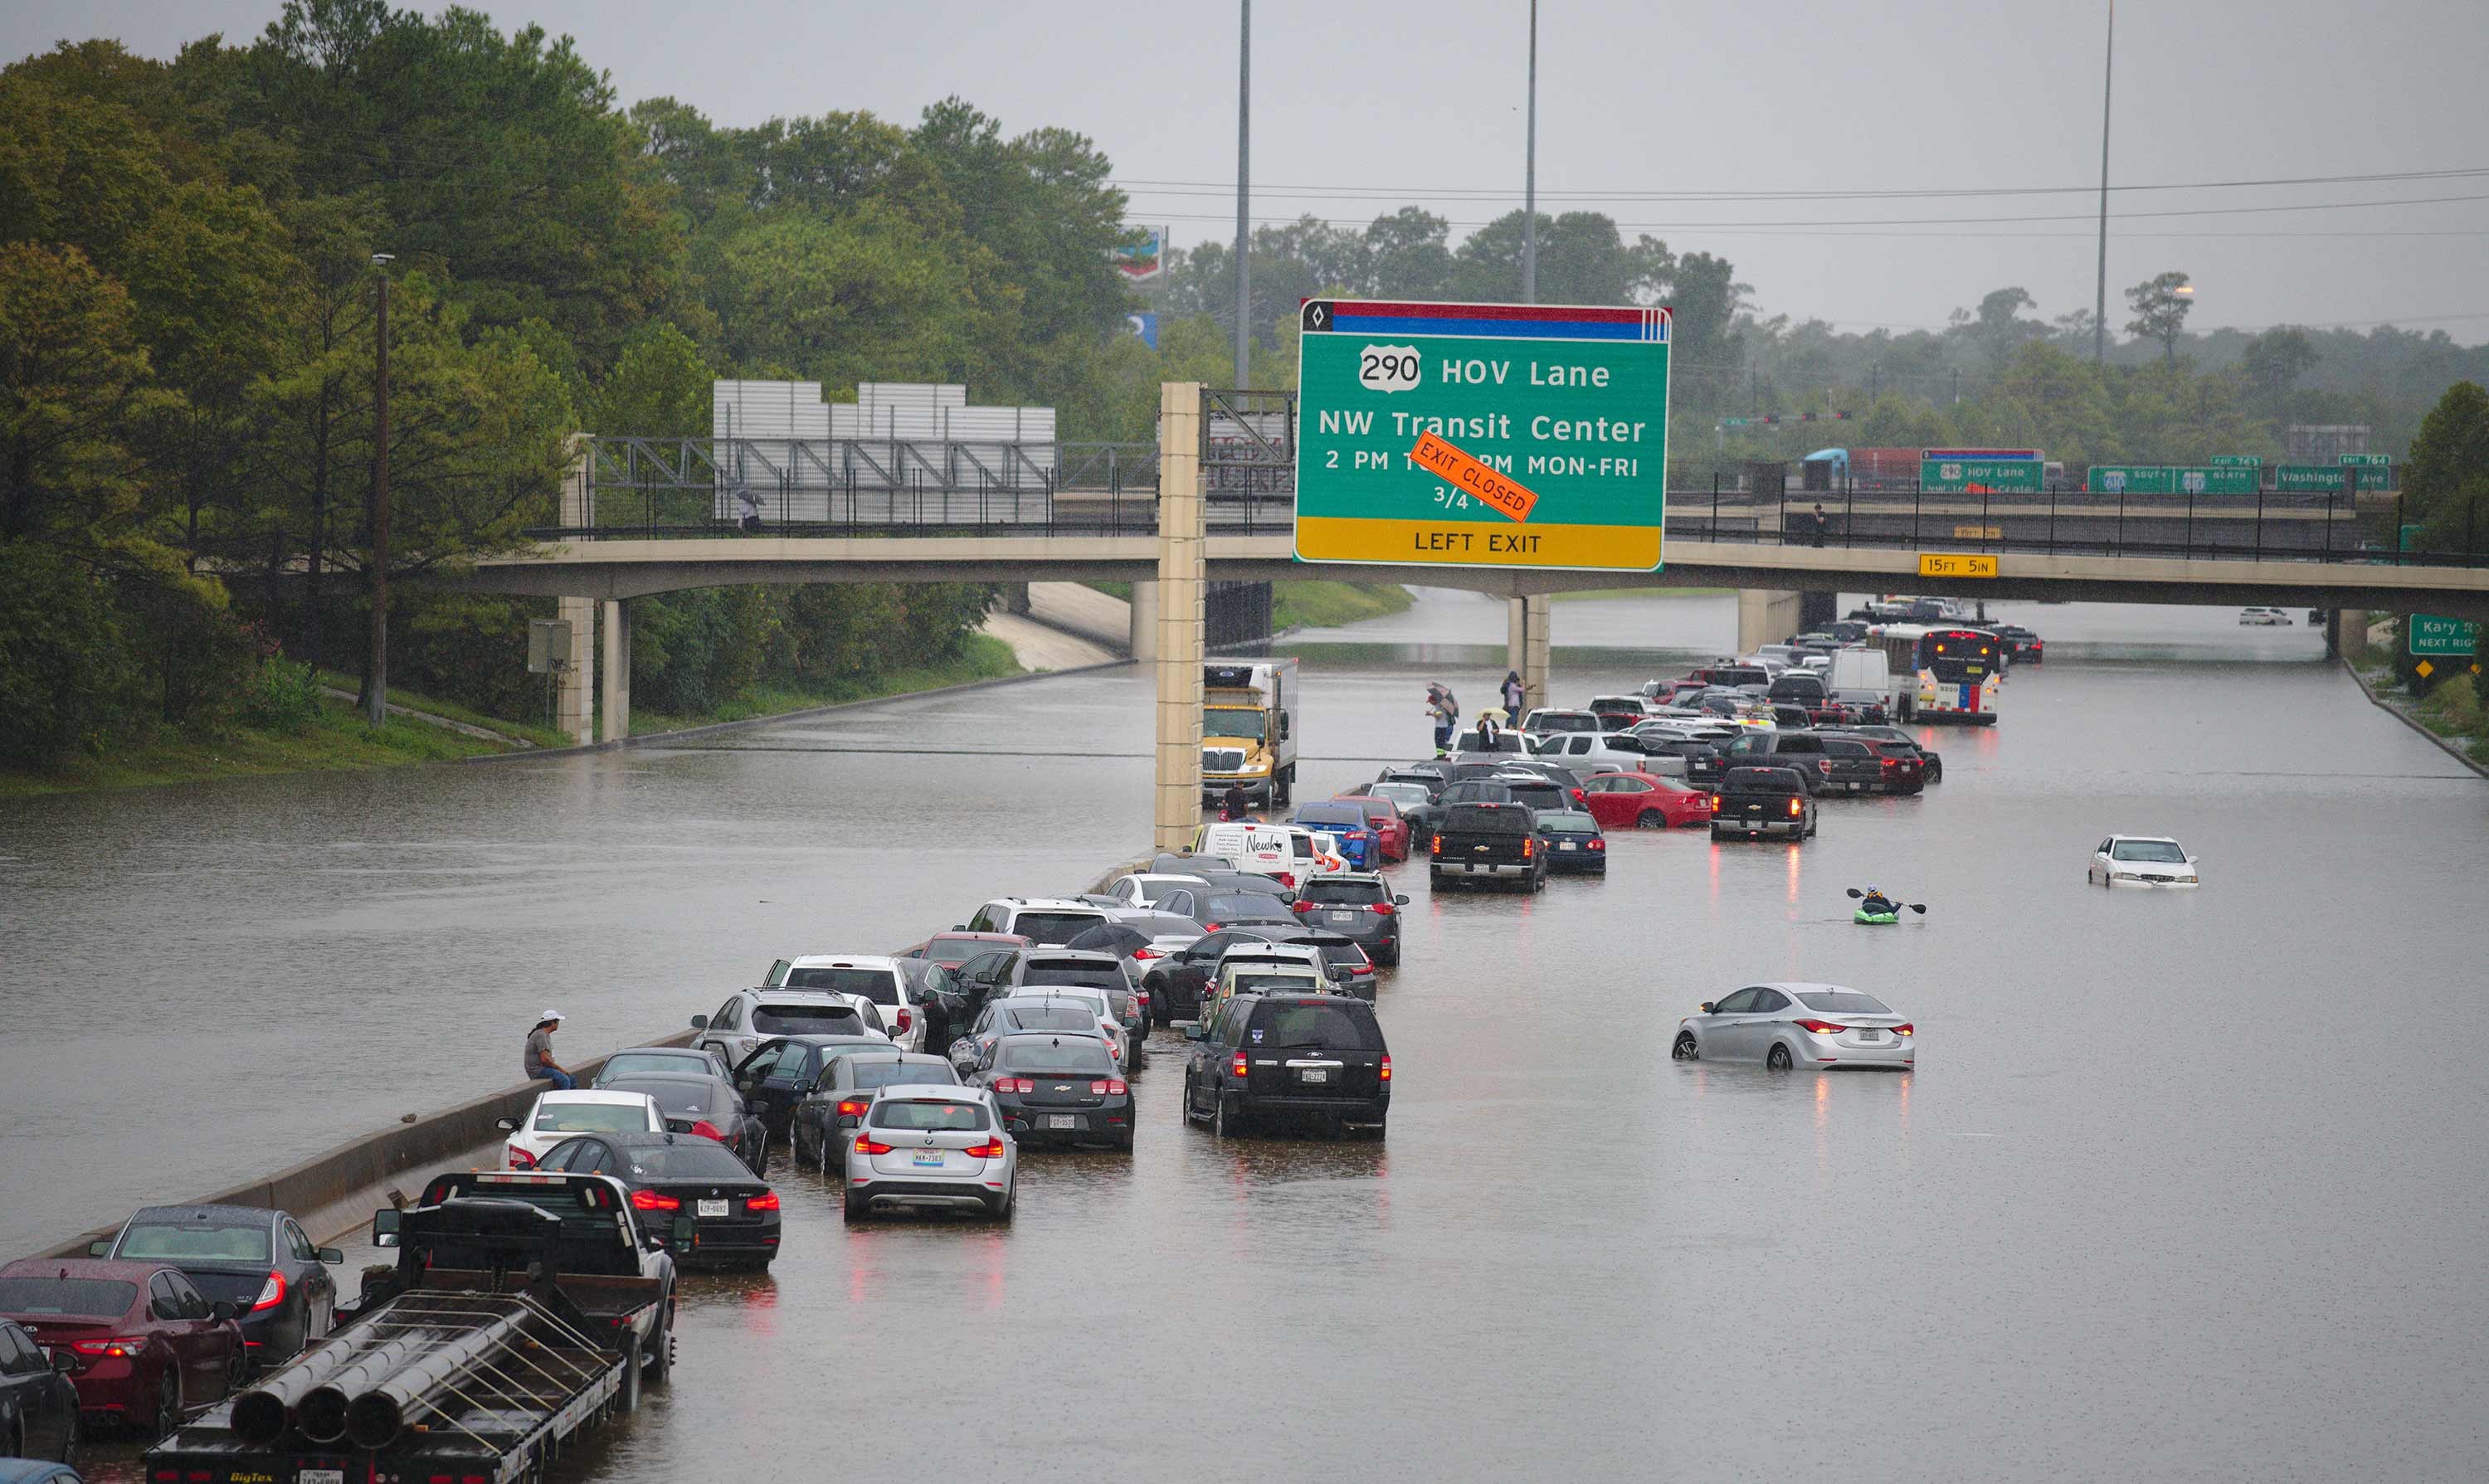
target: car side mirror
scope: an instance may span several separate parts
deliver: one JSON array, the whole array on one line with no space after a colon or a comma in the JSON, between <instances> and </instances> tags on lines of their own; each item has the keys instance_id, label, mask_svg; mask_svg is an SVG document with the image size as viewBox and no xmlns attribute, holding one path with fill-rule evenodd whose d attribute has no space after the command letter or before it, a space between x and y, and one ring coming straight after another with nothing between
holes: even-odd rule
<instances>
[{"instance_id":1,"label":"car side mirror","mask_svg":"<svg viewBox=\"0 0 2489 1484\"><path fill-rule=\"evenodd\" d=\"M1392 900L1395 905L1404 906L1410 903L1410 898L1404 895L1398 895L1393 897Z\"/></svg>"},{"instance_id":2,"label":"car side mirror","mask_svg":"<svg viewBox=\"0 0 2489 1484\"><path fill-rule=\"evenodd\" d=\"M966 931L965 925L962 923L954 925L953 931Z\"/></svg>"},{"instance_id":3,"label":"car side mirror","mask_svg":"<svg viewBox=\"0 0 2489 1484\"><path fill-rule=\"evenodd\" d=\"M238 1312L235 1304L228 1300L215 1300L210 1306L210 1316L213 1321L218 1323L228 1322L235 1318Z\"/></svg>"},{"instance_id":4,"label":"car side mirror","mask_svg":"<svg viewBox=\"0 0 2489 1484\"><path fill-rule=\"evenodd\" d=\"M399 1244L399 1236L402 1228L403 1213L393 1208L375 1211L372 1224L372 1244L376 1247L392 1247Z\"/></svg>"},{"instance_id":5,"label":"car side mirror","mask_svg":"<svg viewBox=\"0 0 2489 1484\"><path fill-rule=\"evenodd\" d=\"M860 1127L861 1120L859 1116L850 1114L839 1116L836 1126L843 1129L850 1129Z\"/></svg>"},{"instance_id":6,"label":"car side mirror","mask_svg":"<svg viewBox=\"0 0 2489 1484\"><path fill-rule=\"evenodd\" d=\"M345 1255L340 1247L317 1247L315 1254L318 1260L325 1265L342 1265L345 1261Z\"/></svg>"},{"instance_id":7,"label":"car side mirror","mask_svg":"<svg viewBox=\"0 0 2489 1484\"><path fill-rule=\"evenodd\" d=\"M709 1017L704 1014L697 1014L689 1018L690 1027L695 1030L705 1030L708 1025Z\"/></svg>"},{"instance_id":8,"label":"car side mirror","mask_svg":"<svg viewBox=\"0 0 2489 1484\"><path fill-rule=\"evenodd\" d=\"M88 1245L88 1256L100 1258L108 1256L112 1243L110 1239L93 1240Z\"/></svg>"},{"instance_id":9,"label":"car side mirror","mask_svg":"<svg viewBox=\"0 0 2489 1484\"><path fill-rule=\"evenodd\" d=\"M1705 1013L1709 1013L1713 1012L1715 1006L1710 1002L1704 1002L1700 1005L1700 1012Z\"/></svg>"},{"instance_id":10,"label":"car side mirror","mask_svg":"<svg viewBox=\"0 0 2489 1484\"><path fill-rule=\"evenodd\" d=\"M64 1374L71 1374L78 1369L78 1358L71 1349L65 1347L51 1353L50 1358L52 1371Z\"/></svg>"},{"instance_id":11,"label":"car side mirror","mask_svg":"<svg viewBox=\"0 0 2489 1484\"><path fill-rule=\"evenodd\" d=\"M671 1242L678 1248L687 1249L696 1243L696 1222L694 1217L687 1215L677 1215L672 1221L670 1231Z\"/></svg>"},{"instance_id":12,"label":"car side mirror","mask_svg":"<svg viewBox=\"0 0 2489 1484\"><path fill-rule=\"evenodd\" d=\"M517 1128L516 1121L509 1119L497 1120L495 1127L505 1132L514 1132Z\"/></svg>"},{"instance_id":13,"label":"car side mirror","mask_svg":"<svg viewBox=\"0 0 2489 1484\"><path fill-rule=\"evenodd\" d=\"M1206 1029L1200 1022L1187 1022L1182 1029L1186 1041L1202 1041L1205 1037Z\"/></svg>"}]
</instances>

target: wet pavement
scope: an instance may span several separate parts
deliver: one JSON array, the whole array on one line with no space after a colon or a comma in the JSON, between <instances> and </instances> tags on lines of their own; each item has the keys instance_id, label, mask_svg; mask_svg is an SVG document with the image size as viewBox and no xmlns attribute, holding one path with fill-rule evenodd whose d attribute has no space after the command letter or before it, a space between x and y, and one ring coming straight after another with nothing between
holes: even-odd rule
<instances>
[{"instance_id":1,"label":"wet pavement","mask_svg":"<svg viewBox=\"0 0 2489 1484\"><path fill-rule=\"evenodd\" d=\"M1177 1117L1185 1042L1158 1037L1132 1156L1030 1154L1014 1226L893 1222L847 1231L819 1174L771 1166L786 1202L786 1252L770 1275L691 1280L672 1390L557 1472L561 1480L770 1477L793 1459L873 1456L884 1473L1411 1478L2446 1478L2476 1476L2483 1437L2478 1092L2445 993L2474 982L2489 787L2362 700L2306 630L2239 630L2230 611L1997 607L2047 636L2055 663L2014 673L1996 728L1933 732L1946 781L1920 799L1828 801L1813 842L1711 846L1698 831L1616 836L1607 881L1557 880L1541 898L1435 898L1410 868L1408 960L1379 991L1397 1089L1388 1144L1213 1137ZM682 1023L786 952L899 947L1003 892L1073 891L1146 837L1147 676L1115 671L885 706L626 756L29 801L0 812L6 1251L229 1180L506 1080L538 1001L564 1009L574 1053ZM1359 630L1304 637L1306 796L1423 750L1422 682L1448 678L1473 709L1502 675L1502 607L1429 593L1423 656ZM1667 1061L1676 1018L1742 982L1832 979L1883 995L1920 1028L1913 1074L1784 1074ZM1624 688L1717 647L1721 599L1559 605L1559 697ZM2174 833L2204 858L2200 893L2110 895L2082 885L2088 847L2109 831ZM1932 907L1898 930L1853 928L1842 888L1874 883Z\"/></svg>"}]
</instances>

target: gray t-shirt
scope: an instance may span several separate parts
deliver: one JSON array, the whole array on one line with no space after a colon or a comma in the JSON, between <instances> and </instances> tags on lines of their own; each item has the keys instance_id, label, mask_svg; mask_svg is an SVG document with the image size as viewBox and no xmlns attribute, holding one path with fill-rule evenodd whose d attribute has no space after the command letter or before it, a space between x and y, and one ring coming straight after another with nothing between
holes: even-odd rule
<instances>
[{"instance_id":1,"label":"gray t-shirt","mask_svg":"<svg viewBox=\"0 0 2489 1484\"><path fill-rule=\"evenodd\" d=\"M532 1077L552 1059L550 1030L539 1026L529 1032L526 1040L524 1055L524 1072Z\"/></svg>"}]
</instances>

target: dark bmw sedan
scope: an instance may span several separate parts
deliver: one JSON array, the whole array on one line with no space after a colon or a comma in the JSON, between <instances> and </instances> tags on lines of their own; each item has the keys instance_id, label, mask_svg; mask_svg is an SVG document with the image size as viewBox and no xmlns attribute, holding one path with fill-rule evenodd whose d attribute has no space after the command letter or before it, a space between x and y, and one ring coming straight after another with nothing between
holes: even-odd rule
<instances>
[{"instance_id":1,"label":"dark bmw sedan","mask_svg":"<svg viewBox=\"0 0 2489 1484\"><path fill-rule=\"evenodd\" d=\"M554 1146L538 1163L538 1170L609 1175L623 1183L645 1229L669 1243L674 1217L690 1215L696 1224L692 1246L673 1253L678 1264L765 1268L778 1253L781 1236L781 1202L777 1192L722 1145L701 1137L678 1133L618 1132L580 1135Z\"/></svg>"},{"instance_id":2,"label":"dark bmw sedan","mask_svg":"<svg viewBox=\"0 0 2489 1484\"><path fill-rule=\"evenodd\" d=\"M1105 1042L1090 1037L1032 1032L1001 1036L981 1057L966 1081L992 1091L1010 1131L1022 1146L1106 1144L1129 1154L1133 1146L1133 1100Z\"/></svg>"},{"instance_id":3,"label":"dark bmw sedan","mask_svg":"<svg viewBox=\"0 0 2489 1484\"><path fill-rule=\"evenodd\" d=\"M179 1269L210 1301L229 1301L237 1314L251 1368L260 1371L282 1363L332 1329L339 1296L329 1267L344 1262L342 1250L315 1246L296 1219L280 1210L234 1205L147 1207L134 1213L114 1238L90 1244L91 1255L118 1261L169 1265Z\"/></svg>"},{"instance_id":4,"label":"dark bmw sedan","mask_svg":"<svg viewBox=\"0 0 2489 1484\"><path fill-rule=\"evenodd\" d=\"M74 1463L80 1438L80 1411L77 1390L61 1369L72 1363L68 1357L56 1362L43 1353L27 1329L14 1323L0 1319L0 1447L11 1447L14 1457ZM7 1479L7 1465L0 1462L0 1480Z\"/></svg>"},{"instance_id":5,"label":"dark bmw sedan","mask_svg":"<svg viewBox=\"0 0 2489 1484\"><path fill-rule=\"evenodd\" d=\"M756 1174L763 1168L769 1132L748 1109L735 1088L720 1076L641 1073L600 1084L607 1091L648 1094L655 1101L670 1132L697 1135L723 1144Z\"/></svg>"}]
</instances>

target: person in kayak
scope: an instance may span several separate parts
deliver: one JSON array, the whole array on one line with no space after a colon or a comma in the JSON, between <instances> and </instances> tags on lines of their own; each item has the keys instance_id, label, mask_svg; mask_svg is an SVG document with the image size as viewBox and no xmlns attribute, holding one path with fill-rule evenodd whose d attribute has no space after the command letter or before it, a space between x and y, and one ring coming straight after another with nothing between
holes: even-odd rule
<instances>
[{"instance_id":1,"label":"person in kayak","mask_svg":"<svg viewBox=\"0 0 2489 1484\"><path fill-rule=\"evenodd\" d=\"M1858 912L1871 915L1895 916L1902 910L1903 904L1884 896L1879 889L1870 887L1859 903Z\"/></svg>"}]
</instances>

